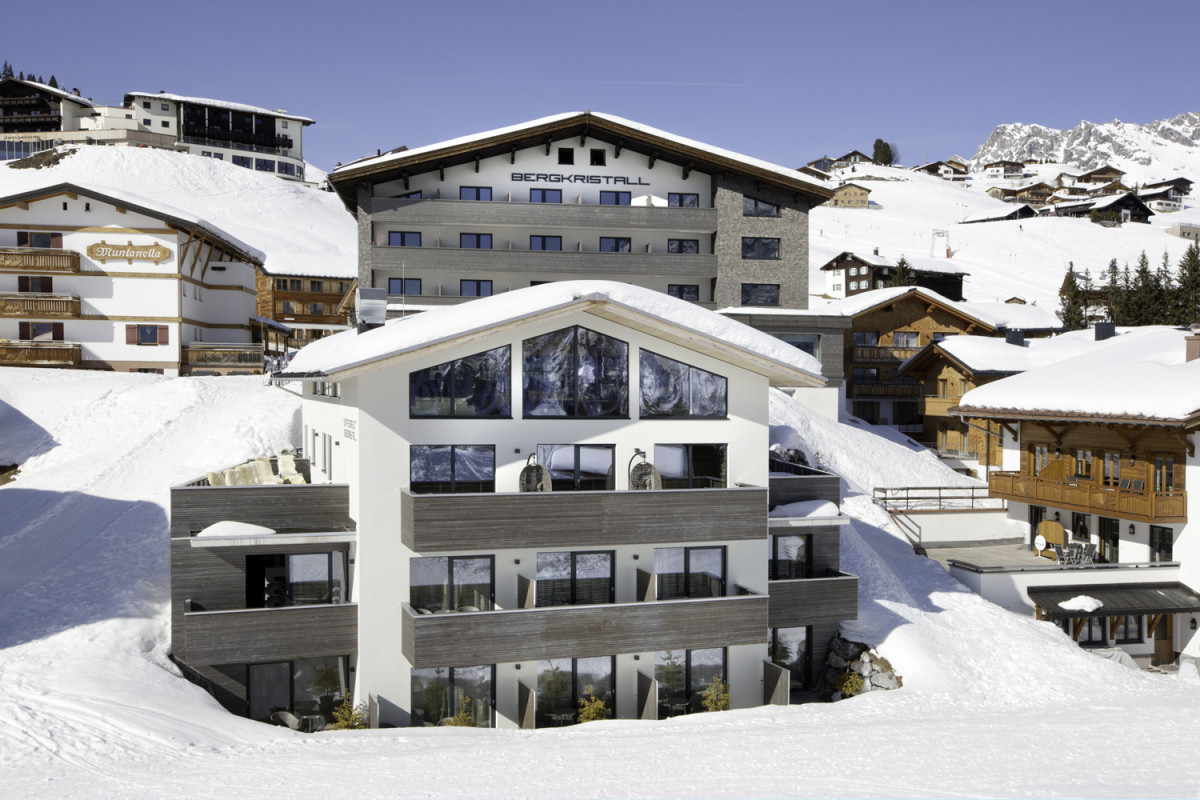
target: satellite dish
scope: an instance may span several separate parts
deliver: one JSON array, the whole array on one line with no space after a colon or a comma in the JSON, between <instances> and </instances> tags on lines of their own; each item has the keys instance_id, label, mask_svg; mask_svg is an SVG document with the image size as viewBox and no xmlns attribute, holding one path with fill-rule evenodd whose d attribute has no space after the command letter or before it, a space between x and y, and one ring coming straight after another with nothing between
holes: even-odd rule
<instances>
[{"instance_id":1,"label":"satellite dish","mask_svg":"<svg viewBox=\"0 0 1200 800\"><path fill-rule=\"evenodd\" d=\"M1047 550L1047 542L1044 536L1040 534L1034 538L1034 547L1038 552L1039 558L1043 550Z\"/></svg>"}]
</instances>

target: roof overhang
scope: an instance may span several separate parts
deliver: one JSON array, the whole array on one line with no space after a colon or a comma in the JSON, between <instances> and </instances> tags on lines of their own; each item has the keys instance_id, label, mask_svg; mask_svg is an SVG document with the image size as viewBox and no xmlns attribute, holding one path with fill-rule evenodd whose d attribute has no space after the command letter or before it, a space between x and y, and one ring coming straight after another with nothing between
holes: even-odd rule
<instances>
[{"instance_id":1,"label":"roof overhang","mask_svg":"<svg viewBox=\"0 0 1200 800\"><path fill-rule=\"evenodd\" d=\"M1028 598L1042 609L1042 618L1054 620L1084 617L1113 617L1131 615L1194 612L1200 611L1200 595L1182 582L1160 583L1103 584L1029 587L1027 591ZM1058 605L1081 595L1094 598L1103 604L1093 611L1067 610Z\"/></svg>"},{"instance_id":2,"label":"roof overhang","mask_svg":"<svg viewBox=\"0 0 1200 800\"><path fill-rule=\"evenodd\" d=\"M949 413L961 416L1017 421L1037 421L1109 424L1151 427L1167 427L1187 429L1194 428L1200 425L1200 409L1184 418L1164 418L1134 415L1097 414L1085 412L1072 412L1037 410L1022 410L1007 408L983 408L964 405L959 405L949 409Z\"/></svg>"},{"instance_id":3,"label":"roof overhang","mask_svg":"<svg viewBox=\"0 0 1200 800\"><path fill-rule=\"evenodd\" d=\"M908 299L918 299L931 306L936 307L971 324L982 328L990 332L1000 328L973 316L956 307L931 296L921 291L919 287L913 287L909 291L881 301L852 315L856 319L864 315L884 307L895 304Z\"/></svg>"}]
</instances>

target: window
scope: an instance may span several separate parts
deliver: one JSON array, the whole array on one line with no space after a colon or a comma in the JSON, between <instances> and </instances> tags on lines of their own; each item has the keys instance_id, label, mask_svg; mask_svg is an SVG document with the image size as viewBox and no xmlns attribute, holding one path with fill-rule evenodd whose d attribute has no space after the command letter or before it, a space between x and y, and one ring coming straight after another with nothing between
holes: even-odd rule
<instances>
[{"instance_id":1,"label":"window","mask_svg":"<svg viewBox=\"0 0 1200 800\"><path fill-rule=\"evenodd\" d=\"M574 148L558 148L557 152L559 165L574 165Z\"/></svg>"},{"instance_id":2,"label":"window","mask_svg":"<svg viewBox=\"0 0 1200 800\"><path fill-rule=\"evenodd\" d=\"M169 128L170 124L168 120L164 120L162 121L161 122L161 127L165 128Z\"/></svg>"},{"instance_id":3,"label":"window","mask_svg":"<svg viewBox=\"0 0 1200 800\"><path fill-rule=\"evenodd\" d=\"M858 267L850 267L848 271L848 275L852 277L858 274ZM864 267L864 275L866 269Z\"/></svg>"},{"instance_id":4,"label":"window","mask_svg":"<svg viewBox=\"0 0 1200 800\"><path fill-rule=\"evenodd\" d=\"M780 239L768 237L742 237L742 259L775 260L780 258L779 251Z\"/></svg>"},{"instance_id":5,"label":"window","mask_svg":"<svg viewBox=\"0 0 1200 800\"><path fill-rule=\"evenodd\" d=\"M340 383L332 381L320 381L313 384L313 395L327 397L336 398L340 397Z\"/></svg>"},{"instance_id":6,"label":"window","mask_svg":"<svg viewBox=\"0 0 1200 800\"><path fill-rule=\"evenodd\" d=\"M1072 512L1071 530L1072 538L1086 541L1090 541L1090 516L1079 512Z\"/></svg>"},{"instance_id":7,"label":"window","mask_svg":"<svg viewBox=\"0 0 1200 800\"><path fill-rule=\"evenodd\" d=\"M216 160L224 160L224 154L219 152L215 152L217 153L213 153L212 157Z\"/></svg>"},{"instance_id":8,"label":"window","mask_svg":"<svg viewBox=\"0 0 1200 800\"><path fill-rule=\"evenodd\" d=\"M686 547L654 548L654 571L657 578L657 600L689 598L721 597L725 595L725 548L721 546L711 547Z\"/></svg>"},{"instance_id":9,"label":"window","mask_svg":"<svg viewBox=\"0 0 1200 800\"><path fill-rule=\"evenodd\" d=\"M1075 454L1075 474L1078 479L1091 480L1091 474L1092 454L1091 450L1076 449Z\"/></svg>"},{"instance_id":10,"label":"window","mask_svg":"<svg viewBox=\"0 0 1200 800\"><path fill-rule=\"evenodd\" d=\"M916 401L900 401L898 400L893 402L893 423L897 425L916 425L920 426L922 423L922 416L920 412L920 404ZM966 442L966 431L964 430L963 434L964 436L963 441Z\"/></svg>"},{"instance_id":11,"label":"window","mask_svg":"<svg viewBox=\"0 0 1200 800\"><path fill-rule=\"evenodd\" d=\"M768 575L771 580L808 578L812 577L812 567L810 558L811 548L811 535L772 535L772 549Z\"/></svg>"},{"instance_id":12,"label":"window","mask_svg":"<svg viewBox=\"0 0 1200 800\"><path fill-rule=\"evenodd\" d=\"M669 284L667 292L669 296L688 301L695 302L699 302L699 285L689 284Z\"/></svg>"},{"instance_id":13,"label":"window","mask_svg":"<svg viewBox=\"0 0 1200 800\"><path fill-rule=\"evenodd\" d=\"M410 491L414 494L469 493L494 492L495 464L495 447L490 445L411 445L410 450Z\"/></svg>"},{"instance_id":14,"label":"window","mask_svg":"<svg viewBox=\"0 0 1200 800\"><path fill-rule=\"evenodd\" d=\"M293 301L281 301L277 303L278 313L283 314L296 314L296 303Z\"/></svg>"},{"instance_id":15,"label":"window","mask_svg":"<svg viewBox=\"0 0 1200 800\"><path fill-rule=\"evenodd\" d=\"M410 417L423 417L507 417L511 415L510 393L511 349L508 345L410 373Z\"/></svg>"},{"instance_id":16,"label":"window","mask_svg":"<svg viewBox=\"0 0 1200 800\"><path fill-rule=\"evenodd\" d=\"M53 278L50 276L18 276L18 292L45 293L53 293Z\"/></svg>"},{"instance_id":17,"label":"window","mask_svg":"<svg viewBox=\"0 0 1200 800\"><path fill-rule=\"evenodd\" d=\"M628 343L577 325L525 340L523 344L523 412L525 417L628 417Z\"/></svg>"},{"instance_id":18,"label":"window","mask_svg":"<svg viewBox=\"0 0 1200 800\"><path fill-rule=\"evenodd\" d=\"M140 324L142 325L126 325L126 344L149 345L168 344L168 328L164 325Z\"/></svg>"},{"instance_id":19,"label":"window","mask_svg":"<svg viewBox=\"0 0 1200 800\"><path fill-rule=\"evenodd\" d=\"M1099 517L1099 551L1097 559L1098 563L1119 564L1120 522L1115 518Z\"/></svg>"},{"instance_id":20,"label":"window","mask_svg":"<svg viewBox=\"0 0 1200 800\"><path fill-rule=\"evenodd\" d=\"M289 279L289 290L298 292L302 290L302 279Z\"/></svg>"},{"instance_id":21,"label":"window","mask_svg":"<svg viewBox=\"0 0 1200 800\"><path fill-rule=\"evenodd\" d=\"M1173 529L1166 527L1151 525L1149 531L1150 561L1155 562L1169 562L1173 560Z\"/></svg>"},{"instance_id":22,"label":"window","mask_svg":"<svg viewBox=\"0 0 1200 800\"><path fill-rule=\"evenodd\" d=\"M659 445L654 446L654 462L662 477L663 489L693 489L724 488L726 484L726 444L681 444Z\"/></svg>"},{"instance_id":23,"label":"window","mask_svg":"<svg viewBox=\"0 0 1200 800\"><path fill-rule=\"evenodd\" d=\"M389 231L388 236L388 246L395 247L421 247L421 232L401 231Z\"/></svg>"},{"instance_id":24,"label":"window","mask_svg":"<svg viewBox=\"0 0 1200 800\"><path fill-rule=\"evenodd\" d=\"M659 719L703 710L700 696L707 684L715 678L722 679L726 673L726 652L724 648L662 651L655 654L655 678L658 684L658 715Z\"/></svg>"},{"instance_id":25,"label":"window","mask_svg":"<svg viewBox=\"0 0 1200 800\"><path fill-rule=\"evenodd\" d=\"M537 449L537 463L545 467L550 471L553 491L610 491L615 489L614 474L614 445L567 445L539 445Z\"/></svg>"},{"instance_id":26,"label":"window","mask_svg":"<svg viewBox=\"0 0 1200 800\"><path fill-rule=\"evenodd\" d=\"M811 662L810 627L791 627L789 628L775 628L771 630L769 654L772 662L789 670L790 676L790 689L794 691L806 689L810 687Z\"/></svg>"},{"instance_id":27,"label":"window","mask_svg":"<svg viewBox=\"0 0 1200 800\"><path fill-rule=\"evenodd\" d=\"M699 240L693 239L668 239L667 246L667 252L671 254L699 254Z\"/></svg>"},{"instance_id":28,"label":"window","mask_svg":"<svg viewBox=\"0 0 1200 800\"><path fill-rule=\"evenodd\" d=\"M142 124L146 126L150 126L152 121L148 118L142 120Z\"/></svg>"},{"instance_id":29,"label":"window","mask_svg":"<svg viewBox=\"0 0 1200 800\"><path fill-rule=\"evenodd\" d=\"M1112 636L1118 644L1126 644L1141 643L1143 640L1141 615L1126 615L1115 623L1112 630Z\"/></svg>"},{"instance_id":30,"label":"window","mask_svg":"<svg viewBox=\"0 0 1200 800\"><path fill-rule=\"evenodd\" d=\"M274 286L275 290L280 291L286 291L288 288L288 280L284 278L275 278L274 281Z\"/></svg>"},{"instance_id":31,"label":"window","mask_svg":"<svg viewBox=\"0 0 1200 800\"><path fill-rule=\"evenodd\" d=\"M26 341L64 341L64 330L63 323L37 322L18 322L18 334L20 339Z\"/></svg>"},{"instance_id":32,"label":"window","mask_svg":"<svg viewBox=\"0 0 1200 800\"><path fill-rule=\"evenodd\" d=\"M614 551L578 552L538 552L536 559L536 607L613 603L614 599Z\"/></svg>"},{"instance_id":33,"label":"window","mask_svg":"<svg viewBox=\"0 0 1200 800\"><path fill-rule=\"evenodd\" d=\"M879 373L878 368L861 368L857 367L852 369L852 376L854 384L858 385L865 384L877 384L879 381Z\"/></svg>"},{"instance_id":34,"label":"window","mask_svg":"<svg viewBox=\"0 0 1200 800\"><path fill-rule=\"evenodd\" d=\"M879 417L879 401L853 401L852 406L852 414L867 423L872 424L877 424Z\"/></svg>"},{"instance_id":35,"label":"window","mask_svg":"<svg viewBox=\"0 0 1200 800\"><path fill-rule=\"evenodd\" d=\"M590 166L606 166L606 151L603 149L590 149Z\"/></svg>"},{"instance_id":36,"label":"window","mask_svg":"<svg viewBox=\"0 0 1200 800\"><path fill-rule=\"evenodd\" d=\"M309 284L309 292L323 292L323 282L319 280L311 280Z\"/></svg>"},{"instance_id":37,"label":"window","mask_svg":"<svg viewBox=\"0 0 1200 800\"><path fill-rule=\"evenodd\" d=\"M1078 640L1079 645L1087 647L1107 646L1106 621L1104 617L1089 617L1082 618L1083 625ZM1072 619L1065 619L1064 623L1069 635L1073 632Z\"/></svg>"},{"instance_id":38,"label":"window","mask_svg":"<svg viewBox=\"0 0 1200 800\"><path fill-rule=\"evenodd\" d=\"M722 418L726 417L727 391L727 378L645 350L639 350L640 404L639 412L641 417L681 417Z\"/></svg>"},{"instance_id":39,"label":"window","mask_svg":"<svg viewBox=\"0 0 1200 800\"><path fill-rule=\"evenodd\" d=\"M410 604L419 614L431 611L492 611L494 606L494 556L487 555L413 558L409 560L410 570Z\"/></svg>"},{"instance_id":40,"label":"window","mask_svg":"<svg viewBox=\"0 0 1200 800\"><path fill-rule=\"evenodd\" d=\"M256 171L276 172L276 165L274 161L269 159L260 159L256 158L254 167Z\"/></svg>"},{"instance_id":41,"label":"window","mask_svg":"<svg viewBox=\"0 0 1200 800\"><path fill-rule=\"evenodd\" d=\"M748 196L743 196L743 215L757 217L776 217L780 216L780 209L778 205L765 202Z\"/></svg>"},{"instance_id":42,"label":"window","mask_svg":"<svg viewBox=\"0 0 1200 800\"><path fill-rule=\"evenodd\" d=\"M246 608L270 608L307 605L338 604L348 601L346 586L346 555L343 551L305 554L266 554L246 555Z\"/></svg>"},{"instance_id":43,"label":"window","mask_svg":"<svg viewBox=\"0 0 1200 800\"><path fill-rule=\"evenodd\" d=\"M600 205L630 205L631 201L631 193L628 191L600 191Z\"/></svg>"},{"instance_id":44,"label":"window","mask_svg":"<svg viewBox=\"0 0 1200 800\"><path fill-rule=\"evenodd\" d=\"M469 186L460 186L459 200L492 201L492 191L491 187Z\"/></svg>"},{"instance_id":45,"label":"window","mask_svg":"<svg viewBox=\"0 0 1200 800\"><path fill-rule=\"evenodd\" d=\"M170 110L170 107L168 103L161 103L161 111L165 112Z\"/></svg>"},{"instance_id":46,"label":"window","mask_svg":"<svg viewBox=\"0 0 1200 800\"><path fill-rule=\"evenodd\" d=\"M465 297L488 297L492 295L493 291L493 280L468 279L464 279L460 281L460 296Z\"/></svg>"},{"instance_id":47,"label":"window","mask_svg":"<svg viewBox=\"0 0 1200 800\"><path fill-rule=\"evenodd\" d=\"M805 352L819 360L821 351L820 346L820 342L821 338L819 334L779 334L778 337L783 341Z\"/></svg>"},{"instance_id":48,"label":"window","mask_svg":"<svg viewBox=\"0 0 1200 800\"><path fill-rule=\"evenodd\" d=\"M492 249L492 235L484 233L462 233L460 236L460 248L465 249Z\"/></svg>"},{"instance_id":49,"label":"window","mask_svg":"<svg viewBox=\"0 0 1200 800\"><path fill-rule=\"evenodd\" d=\"M1104 486L1115 488L1119 487L1120 475L1120 453L1106 452L1103 456L1103 465L1102 482Z\"/></svg>"},{"instance_id":50,"label":"window","mask_svg":"<svg viewBox=\"0 0 1200 800\"><path fill-rule=\"evenodd\" d=\"M850 291L856 291L858 288L858 281L850 281L848 285Z\"/></svg>"},{"instance_id":51,"label":"window","mask_svg":"<svg viewBox=\"0 0 1200 800\"><path fill-rule=\"evenodd\" d=\"M562 251L562 236L530 235L530 251Z\"/></svg>"},{"instance_id":52,"label":"window","mask_svg":"<svg viewBox=\"0 0 1200 800\"><path fill-rule=\"evenodd\" d=\"M536 727L562 726L577 722L581 699L590 695L604 701L610 717L614 716L615 708L614 680L615 676L615 656L600 656L587 658L566 658L538 661Z\"/></svg>"},{"instance_id":53,"label":"window","mask_svg":"<svg viewBox=\"0 0 1200 800\"><path fill-rule=\"evenodd\" d=\"M247 715L253 720L268 721L275 711L284 710L297 715L319 714L328 722L332 722L335 702L350 683L347 657L328 657L320 659L297 659L279 662L250 664L247 673Z\"/></svg>"},{"instance_id":54,"label":"window","mask_svg":"<svg viewBox=\"0 0 1200 800\"><path fill-rule=\"evenodd\" d=\"M742 283L741 288L741 304L745 306L779 306L780 302L779 293L780 288L778 284Z\"/></svg>"},{"instance_id":55,"label":"window","mask_svg":"<svg viewBox=\"0 0 1200 800\"><path fill-rule=\"evenodd\" d=\"M535 189L530 189L530 203L562 203L562 191L558 189Z\"/></svg>"},{"instance_id":56,"label":"window","mask_svg":"<svg viewBox=\"0 0 1200 800\"><path fill-rule=\"evenodd\" d=\"M388 278L388 294L397 295L420 295L422 292L421 279L409 278Z\"/></svg>"},{"instance_id":57,"label":"window","mask_svg":"<svg viewBox=\"0 0 1200 800\"><path fill-rule=\"evenodd\" d=\"M232 155L232 161L233 165L246 168L253 168L253 158L246 156Z\"/></svg>"},{"instance_id":58,"label":"window","mask_svg":"<svg viewBox=\"0 0 1200 800\"><path fill-rule=\"evenodd\" d=\"M1153 490L1156 492L1169 492L1173 491L1174 485L1174 461L1173 457L1155 456L1153 462Z\"/></svg>"},{"instance_id":59,"label":"window","mask_svg":"<svg viewBox=\"0 0 1200 800\"><path fill-rule=\"evenodd\" d=\"M411 674L412 722L414 726L433 725L466 709L475 727L490 729L493 725L493 710L495 699L495 667L490 665L481 666L413 669Z\"/></svg>"},{"instance_id":60,"label":"window","mask_svg":"<svg viewBox=\"0 0 1200 800\"><path fill-rule=\"evenodd\" d=\"M143 101L142 107L147 110L151 109L151 105L150 101Z\"/></svg>"},{"instance_id":61,"label":"window","mask_svg":"<svg viewBox=\"0 0 1200 800\"><path fill-rule=\"evenodd\" d=\"M668 193L668 207L689 208L699 208L699 193Z\"/></svg>"},{"instance_id":62,"label":"window","mask_svg":"<svg viewBox=\"0 0 1200 800\"><path fill-rule=\"evenodd\" d=\"M277 166L279 174L285 174L293 176L296 176L298 171L296 165L286 162L278 162Z\"/></svg>"},{"instance_id":63,"label":"window","mask_svg":"<svg viewBox=\"0 0 1200 800\"><path fill-rule=\"evenodd\" d=\"M30 232L20 231L17 235L17 240L18 247L26 247L40 249L51 249L62 248L62 233Z\"/></svg>"},{"instance_id":64,"label":"window","mask_svg":"<svg viewBox=\"0 0 1200 800\"><path fill-rule=\"evenodd\" d=\"M831 288L832 293L833 292L841 292L842 290L842 284L833 284Z\"/></svg>"},{"instance_id":65,"label":"window","mask_svg":"<svg viewBox=\"0 0 1200 800\"><path fill-rule=\"evenodd\" d=\"M1049 464L1049 450L1048 445L1042 444L1033 444L1030 448L1033 465L1034 475L1040 474Z\"/></svg>"},{"instance_id":66,"label":"window","mask_svg":"<svg viewBox=\"0 0 1200 800\"><path fill-rule=\"evenodd\" d=\"M892 333L893 346L899 348L915 348L919 347L918 340L918 334L914 332L897 331Z\"/></svg>"},{"instance_id":67,"label":"window","mask_svg":"<svg viewBox=\"0 0 1200 800\"><path fill-rule=\"evenodd\" d=\"M631 239L627 237L600 237L599 244L599 251L611 253L626 253L631 252Z\"/></svg>"}]
</instances>

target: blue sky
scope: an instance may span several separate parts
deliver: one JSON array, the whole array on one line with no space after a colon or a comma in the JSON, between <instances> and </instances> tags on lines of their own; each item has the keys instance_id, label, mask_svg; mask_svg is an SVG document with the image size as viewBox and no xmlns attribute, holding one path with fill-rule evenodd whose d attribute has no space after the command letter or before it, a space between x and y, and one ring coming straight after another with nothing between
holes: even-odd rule
<instances>
[{"instance_id":1,"label":"blue sky","mask_svg":"<svg viewBox=\"0 0 1200 800\"><path fill-rule=\"evenodd\" d=\"M669 2L610 0L602 3L538 2L319 2L315 0L170 3L68 0L51 11L28 1L6 9L0 59L48 79L51 74L98 102L119 104L125 91L165 91L288 109L318 122L306 130L305 157L322 168L403 144L413 147L565 111L601 110L787 166L854 149L870 150L876 136L897 144L906 165L958 154L970 157L996 124L1019 121L1069 129L1082 120L1144 123L1200 109L1194 85L1200 52L1195 43L1193 2L917 2Z\"/></svg>"}]
</instances>

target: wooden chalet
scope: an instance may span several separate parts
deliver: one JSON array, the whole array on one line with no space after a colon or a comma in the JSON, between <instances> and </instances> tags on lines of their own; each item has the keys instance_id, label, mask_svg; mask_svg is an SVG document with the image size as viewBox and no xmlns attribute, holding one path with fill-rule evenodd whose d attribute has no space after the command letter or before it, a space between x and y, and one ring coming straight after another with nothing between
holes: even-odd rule
<instances>
[{"instance_id":1,"label":"wooden chalet","mask_svg":"<svg viewBox=\"0 0 1200 800\"><path fill-rule=\"evenodd\" d=\"M1065 201L1055 205L1052 212L1054 216L1087 217L1094 211L1101 212L1113 212L1120 216L1120 222L1148 223L1148 218L1156 213L1131 192L1104 198L1090 199L1081 202Z\"/></svg>"},{"instance_id":2,"label":"wooden chalet","mask_svg":"<svg viewBox=\"0 0 1200 800\"><path fill-rule=\"evenodd\" d=\"M826 273L826 283L847 281L838 296L852 296L883 287L895 275L897 260L879 255L877 248L872 254L858 254L852 251L844 251L819 268ZM933 269L927 262L910 264L918 286L935 292L952 300L961 301L963 278L969 273L949 268ZM856 284L852 289L850 283Z\"/></svg>"},{"instance_id":3,"label":"wooden chalet","mask_svg":"<svg viewBox=\"0 0 1200 800\"><path fill-rule=\"evenodd\" d=\"M1116 168L1109 165L1104 165L1073 177L1076 183L1109 184L1115 181L1120 181L1126 173L1122 170Z\"/></svg>"}]
</instances>

